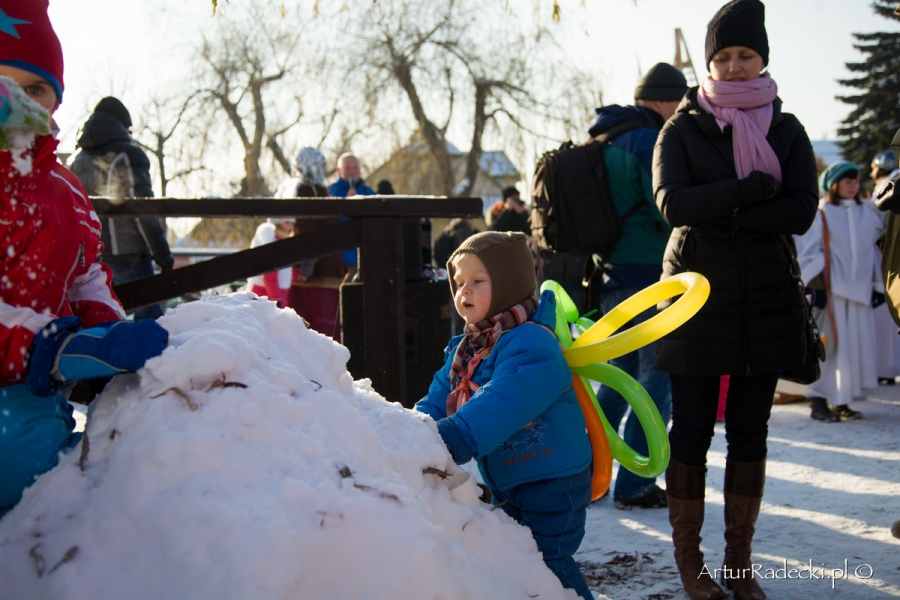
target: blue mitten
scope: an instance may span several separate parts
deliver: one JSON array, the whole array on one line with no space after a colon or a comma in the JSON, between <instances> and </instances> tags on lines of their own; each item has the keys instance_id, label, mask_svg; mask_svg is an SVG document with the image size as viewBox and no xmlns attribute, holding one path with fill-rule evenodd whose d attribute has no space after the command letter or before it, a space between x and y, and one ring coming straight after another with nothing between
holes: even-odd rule
<instances>
[{"instance_id":1,"label":"blue mitten","mask_svg":"<svg viewBox=\"0 0 900 600\"><path fill-rule=\"evenodd\" d=\"M451 417L439 419L436 423L438 431L442 438L452 457L457 464L464 464L470 461L474 456L474 450L466 441L458 426Z\"/></svg>"},{"instance_id":2,"label":"blue mitten","mask_svg":"<svg viewBox=\"0 0 900 600\"><path fill-rule=\"evenodd\" d=\"M60 383L107 377L140 369L147 360L161 354L168 344L168 332L153 320L108 322L88 329L80 329L80 320L76 317L63 317L52 322L34 338L29 365L29 373L26 383L27 389L37 396L48 397Z\"/></svg>"},{"instance_id":3,"label":"blue mitten","mask_svg":"<svg viewBox=\"0 0 900 600\"><path fill-rule=\"evenodd\" d=\"M885 294L873 290L871 300L871 304L872 308L877 308L886 302Z\"/></svg>"}]
</instances>

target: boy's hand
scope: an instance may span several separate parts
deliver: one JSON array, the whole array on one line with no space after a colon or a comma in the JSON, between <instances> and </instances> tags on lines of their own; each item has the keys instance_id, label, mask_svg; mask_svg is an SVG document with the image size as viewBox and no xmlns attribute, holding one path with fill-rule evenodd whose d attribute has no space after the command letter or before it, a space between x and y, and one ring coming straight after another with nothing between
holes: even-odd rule
<instances>
[{"instance_id":1,"label":"boy's hand","mask_svg":"<svg viewBox=\"0 0 900 600\"><path fill-rule=\"evenodd\" d=\"M451 417L447 417L436 421L438 431L453 459L456 464L465 464L474 458L474 449L469 446L466 442L458 427Z\"/></svg>"},{"instance_id":2,"label":"boy's hand","mask_svg":"<svg viewBox=\"0 0 900 600\"><path fill-rule=\"evenodd\" d=\"M36 336L32 346L26 387L35 395L45 397L50 395L61 383L113 376L120 373L137 371L147 360L161 354L168 344L168 332L151 319L136 322L118 321L103 324L87 329L80 329L81 320L76 317L64 317L55 320Z\"/></svg>"}]
</instances>

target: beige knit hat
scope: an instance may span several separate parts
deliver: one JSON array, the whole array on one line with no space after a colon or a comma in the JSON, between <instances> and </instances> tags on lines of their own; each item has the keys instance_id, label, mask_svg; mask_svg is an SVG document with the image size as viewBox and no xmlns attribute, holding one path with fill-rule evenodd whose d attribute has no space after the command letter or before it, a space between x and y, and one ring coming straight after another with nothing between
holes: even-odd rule
<instances>
[{"instance_id":1,"label":"beige knit hat","mask_svg":"<svg viewBox=\"0 0 900 600\"><path fill-rule=\"evenodd\" d=\"M454 259L462 253L468 253L477 257L484 263L491 280L491 303L487 316L492 317L535 295L536 282L534 257L527 243L527 236L518 232L483 232L468 238L450 257L447 263L447 268L451 292L455 297L456 289Z\"/></svg>"}]
</instances>

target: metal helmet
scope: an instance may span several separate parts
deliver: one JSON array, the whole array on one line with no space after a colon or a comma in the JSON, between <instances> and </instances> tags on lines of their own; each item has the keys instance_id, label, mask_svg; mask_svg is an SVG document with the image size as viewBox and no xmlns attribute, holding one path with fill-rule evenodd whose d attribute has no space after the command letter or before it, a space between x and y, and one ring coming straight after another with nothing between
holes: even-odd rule
<instances>
[{"instance_id":1,"label":"metal helmet","mask_svg":"<svg viewBox=\"0 0 900 600\"><path fill-rule=\"evenodd\" d=\"M304 181L320 184L324 184L326 168L326 160L324 156L318 149L311 147L304 147L298 153L295 159L295 167Z\"/></svg>"},{"instance_id":2,"label":"metal helmet","mask_svg":"<svg viewBox=\"0 0 900 600\"><path fill-rule=\"evenodd\" d=\"M898 168L898 163L894 153L889 150L885 150L875 155L872 162L873 165L885 171L892 171Z\"/></svg>"}]
</instances>

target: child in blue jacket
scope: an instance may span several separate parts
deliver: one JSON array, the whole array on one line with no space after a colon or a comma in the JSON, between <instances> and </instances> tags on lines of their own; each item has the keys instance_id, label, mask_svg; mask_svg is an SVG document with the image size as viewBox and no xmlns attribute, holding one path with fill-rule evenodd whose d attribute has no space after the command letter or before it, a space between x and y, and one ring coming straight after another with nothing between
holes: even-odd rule
<instances>
[{"instance_id":1,"label":"child in blue jacket","mask_svg":"<svg viewBox=\"0 0 900 600\"><path fill-rule=\"evenodd\" d=\"M493 493L493 501L516 521L529 527L546 563L566 588L572 588L587 600L593 597L572 556L582 541L591 491L591 451L584 418L572 387L572 374L553 331L555 323L555 301L552 294L544 294L539 305L535 295L535 261L522 233L483 232L467 239L452 255L446 266L456 309L466 322L465 334L452 338L445 352L445 366L436 373L427 396L417 403L416 409L432 417L456 464L464 464L475 457L484 480Z\"/></svg>"}]
</instances>

